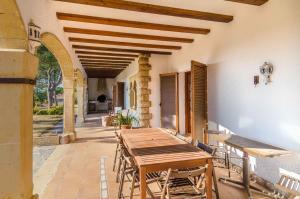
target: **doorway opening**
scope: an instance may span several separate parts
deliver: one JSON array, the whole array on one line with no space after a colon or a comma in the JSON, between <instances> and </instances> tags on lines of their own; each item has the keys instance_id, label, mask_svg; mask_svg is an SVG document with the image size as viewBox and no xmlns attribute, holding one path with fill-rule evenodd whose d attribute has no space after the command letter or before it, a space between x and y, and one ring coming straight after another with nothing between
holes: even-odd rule
<instances>
[{"instance_id":1,"label":"doorway opening","mask_svg":"<svg viewBox=\"0 0 300 199\"><path fill-rule=\"evenodd\" d=\"M161 110L161 126L162 128L173 129L177 131L178 133L179 129L179 122L178 118L179 116L178 95L178 73L170 73L166 74L161 74L160 77L161 99L161 104L160 102Z\"/></svg>"}]
</instances>

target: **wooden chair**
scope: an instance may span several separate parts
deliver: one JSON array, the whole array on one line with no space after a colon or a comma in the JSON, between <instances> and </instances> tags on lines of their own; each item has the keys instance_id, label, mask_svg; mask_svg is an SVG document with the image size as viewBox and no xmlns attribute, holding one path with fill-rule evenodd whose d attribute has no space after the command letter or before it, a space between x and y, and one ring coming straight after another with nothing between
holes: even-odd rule
<instances>
[{"instance_id":1,"label":"wooden chair","mask_svg":"<svg viewBox=\"0 0 300 199\"><path fill-rule=\"evenodd\" d=\"M217 156L216 158L216 153L217 149L215 148L213 148L209 146L198 141L197 146L199 148L204 151L208 153L215 159L219 158ZM217 180L217 179L214 167L213 166L213 171L212 169L213 175L214 191L216 195L216 199L219 199L220 198L219 195Z\"/></svg>"},{"instance_id":2,"label":"wooden chair","mask_svg":"<svg viewBox=\"0 0 300 199\"><path fill-rule=\"evenodd\" d=\"M180 134L177 134L177 136L175 136L182 140L186 142L187 143L192 144L192 138L190 137L186 137Z\"/></svg>"},{"instance_id":3,"label":"wooden chair","mask_svg":"<svg viewBox=\"0 0 300 199\"><path fill-rule=\"evenodd\" d=\"M114 132L117 140L117 144L114 157L113 170L114 172L115 170L117 159L117 158L121 150L120 146L121 142L121 140L120 136L117 131L118 126L118 122L115 118L112 123L114 127Z\"/></svg>"},{"instance_id":4,"label":"wooden chair","mask_svg":"<svg viewBox=\"0 0 300 199\"><path fill-rule=\"evenodd\" d=\"M275 187L278 191L274 193L274 195L276 198L293 199L297 197L300 198L300 180L285 174L282 174L279 181L275 185Z\"/></svg>"},{"instance_id":5,"label":"wooden chair","mask_svg":"<svg viewBox=\"0 0 300 199\"><path fill-rule=\"evenodd\" d=\"M130 156L125 156L123 159L122 167L121 172L121 176L119 188L118 197L119 199L123 197L123 190L125 178L125 176L130 176L131 178L131 182L130 199L132 199L133 198L134 190L139 187L140 181L138 168L136 166L134 162ZM161 172L154 172L150 173L147 173L146 177L147 189L147 193L152 197L150 198L155 198L151 190L148 186L148 184L154 183L158 183L159 181L163 179L163 177L161 174Z\"/></svg>"},{"instance_id":6,"label":"wooden chair","mask_svg":"<svg viewBox=\"0 0 300 199\"><path fill-rule=\"evenodd\" d=\"M238 160L242 160L243 158L236 155L236 149L235 149L224 144L222 146L217 140L217 144L215 145L210 144L208 145L216 149L216 155L215 153L216 159L218 159L224 161L224 166L227 170L229 179L231 176L231 171L232 165L231 160L234 159ZM203 129L204 138L206 139L206 142L208 142L208 136L216 137L216 140L220 139L220 135L223 139L225 139L229 138L230 134L227 134L226 131L214 131ZM232 149L235 152L233 153L232 154ZM226 134L227 135L229 136L227 138Z\"/></svg>"},{"instance_id":7,"label":"wooden chair","mask_svg":"<svg viewBox=\"0 0 300 199\"><path fill-rule=\"evenodd\" d=\"M176 130L170 129L165 129L163 130L174 136L176 136L178 133Z\"/></svg>"},{"instance_id":8,"label":"wooden chair","mask_svg":"<svg viewBox=\"0 0 300 199\"><path fill-rule=\"evenodd\" d=\"M204 179L200 177L206 172L207 166L206 164L206 166L199 168L184 170L175 170L169 169L165 178L161 183L162 183L162 188L161 199L169 199L173 197L173 196L177 198L206 198L205 189L202 185L203 180ZM197 178L199 179L196 182L192 179Z\"/></svg>"}]
</instances>

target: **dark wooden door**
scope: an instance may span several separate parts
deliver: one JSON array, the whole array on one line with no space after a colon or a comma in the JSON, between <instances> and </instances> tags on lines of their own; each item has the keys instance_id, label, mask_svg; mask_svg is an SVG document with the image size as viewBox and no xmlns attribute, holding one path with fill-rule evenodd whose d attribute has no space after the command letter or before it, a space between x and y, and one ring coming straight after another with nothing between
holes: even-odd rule
<instances>
[{"instance_id":1,"label":"dark wooden door","mask_svg":"<svg viewBox=\"0 0 300 199\"><path fill-rule=\"evenodd\" d=\"M116 106L118 107L122 107L122 109L126 108L124 106L124 95L125 83L123 82L117 82L116 95Z\"/></svg>"},{"instance_id":2,"label":"dark wooden door","mask_svg":"<svg viewBox=\"0 0 300 199\"><path fill-rule=\"evenodd\" d=\"M189 71L187 72L185 72L185 130L187 134L190 134L191 132L191 118L192 100L191 79L191 72Z\"/></svg>"},{"instance_id":3,"label":"dark wooden door","mask_svg":"<svg viewBox=\"0 0 300 199\"><path fill-rule=\"evenodd\" d=\"M117 86L115 85L114 84L112 90L113 88L113 97L112 101L113 105L113 109L117 106L116 99L117 92L116 89L117 91Z\"/></svg>"},{"instance_id":4,"label":"dark wooden door","mask_svg":"<svg viewBox=\"0 0 300 199\"><path fill-rule=\"evenodd\" d=\"M192 61L191 71L192 103L192 111L191 109L192 117L192 135L193 141L199 140L200 142L204 142L205 140L203 132L203 129L207 129L208 122L207 105L207 66L198 62Z\"/></svg>"},{"instance_id":5,"label":"dark wooden door","mask_svg":"<svg viewBox=\"0 0 300 199\"><path fill-rule=\"evenodd\" d=\"M160 76L161 96L161 127L164 128L173 129L177 131L179 130L178 113L178 74L176 73L173 73L169 74L161 74Z\"/></svg>"}]
</instances>

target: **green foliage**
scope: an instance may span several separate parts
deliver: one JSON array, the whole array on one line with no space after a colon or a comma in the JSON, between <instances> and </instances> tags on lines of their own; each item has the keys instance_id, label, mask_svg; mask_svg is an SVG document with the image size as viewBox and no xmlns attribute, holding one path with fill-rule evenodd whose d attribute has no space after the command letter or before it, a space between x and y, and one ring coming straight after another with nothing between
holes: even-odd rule
<instances>
[{"instance_id":1,"label":"green foliage","mask_svg":"<svg viewBox=\"0 0 300 199\"><path fill-rule=\"evenodd\" d=\"M40 104L47 102L48 100L49 90L51 96L55 94L59 94L63 92L63 88L59 87L61 83L62 77L60 66L58 62L54 56L45 46L41 45L38 49L37 52L37 56L39 59L38 76L37 74L36 85L34 91L34 96L35 104L41 103ZM53 100L51 97L51 104L52 106Z\"/></svg>"},{"instance_id":2,"label":"green foliage","mask_svg":"<svg viewBox=\"0 0 300 199\"><path fill-rule=\"evenodd\" d=\"M49 108L51 109L46 109L38 107L34 107L33 113L36 115L63 115L63 106L57 106L53 107Z\"/></svg>"},{"instance_id":3,"label":"green foliage","mask_svg":"<svg viewBox=\"0 0 300 199\"><path fill-rule=\"evenodd\" d=\"M63 92L63 87L57 87L56 90L56 94L63 94L64 90Z\"/></svg>"},{"instance_id":4,"label":"green foliage","mask_svg":"<svg viewBox=\"0 0 300 199\"><path fill-rule=\"evenodd\" d=\"M128 125L132 126L133 123L139 123L138 119L134 116L130 114L130 110L128 110L126 115L124 116L121 111L117 113L117 120L119 125Z\"/></svg>"}]
</instances>

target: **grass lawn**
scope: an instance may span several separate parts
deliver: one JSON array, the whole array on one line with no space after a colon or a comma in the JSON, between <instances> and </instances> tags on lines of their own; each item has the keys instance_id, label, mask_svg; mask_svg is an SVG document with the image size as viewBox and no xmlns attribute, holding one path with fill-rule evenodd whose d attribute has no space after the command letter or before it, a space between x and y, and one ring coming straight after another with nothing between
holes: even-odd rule
<instances>
[{"instance_id":1,"label":"grass lawn","mask_svg":"<svg viewBox=\"0 0 300 199\"><path fill-rule=\"evenodd\" d=\"M61 120L62 122L63 116L61 115L34 115L33 118L33 135L36 136L41 136L49 134L56 133L54 128Z\"/></svg>"}]
</instances>

